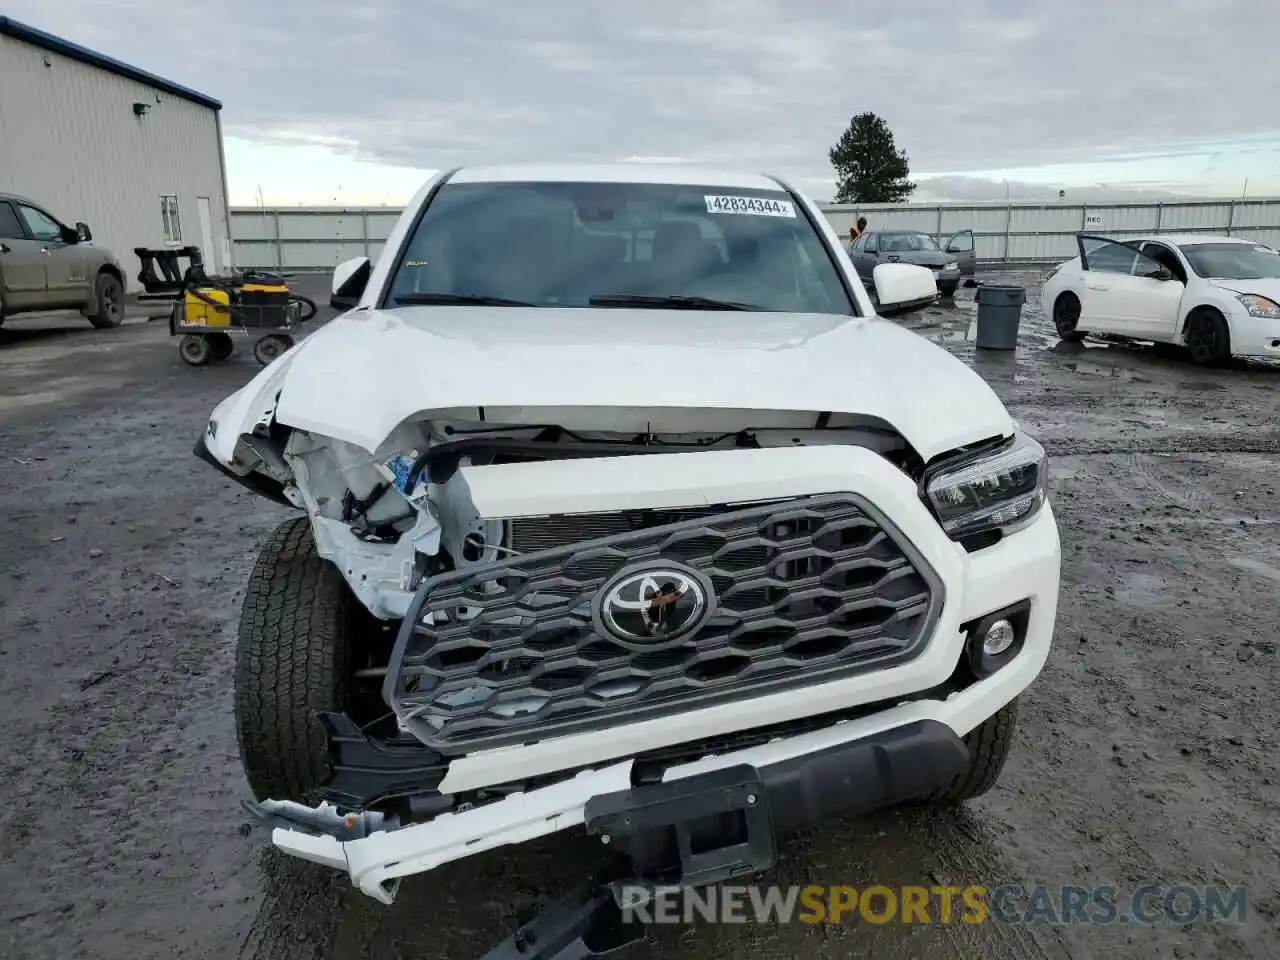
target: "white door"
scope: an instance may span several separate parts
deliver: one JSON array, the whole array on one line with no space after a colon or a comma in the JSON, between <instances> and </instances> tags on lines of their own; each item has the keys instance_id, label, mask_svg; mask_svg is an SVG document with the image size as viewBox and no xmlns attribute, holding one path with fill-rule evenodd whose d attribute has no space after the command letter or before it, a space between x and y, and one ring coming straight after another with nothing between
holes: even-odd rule
<instances>
[{"instance_id":1,"label":"white door","mask_svg":"<svg viewBox=\"0 0 1280 960\"><path fill-rule=\"evenodd\" d=\"M1078 242L1085 282L1080 327L1093 332L1139 337L1159 337L1176 321L1184 286L1158 262L1139 252L1137 245L1098 236L1079 235Z\"/></svg>"},{"instance_id":2,"label":"white door","mask_svg":"<svg viewBox=\"0 0 1280 960\"><path fill-rule=\"evenodd\" d=\"M198 197L197 202L201 236L201 249L206 271L209 275L217 274L217 265L211 215L211 207L209 197Z\"/></svg>"}]
</instances>

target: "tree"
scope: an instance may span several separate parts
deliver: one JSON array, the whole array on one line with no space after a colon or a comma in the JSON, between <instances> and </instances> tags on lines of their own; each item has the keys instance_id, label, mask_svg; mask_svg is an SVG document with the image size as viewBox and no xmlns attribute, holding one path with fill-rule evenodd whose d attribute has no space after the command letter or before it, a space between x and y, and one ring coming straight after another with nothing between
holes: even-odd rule
<instances>
[{"instance_id":1,"label":"tree","mask_svg":"<svg viewBox=\"0 0 1280 960\"><path fill-rule=\"evenodd\" d=\"M873 203L902 202L908 200L917 185L908 180L909 168L907 153L897 149L892 132L883 119L870 111L852 117L848 127L828 153L837 175L836 203Z\"/></svg>"}]
</instances>

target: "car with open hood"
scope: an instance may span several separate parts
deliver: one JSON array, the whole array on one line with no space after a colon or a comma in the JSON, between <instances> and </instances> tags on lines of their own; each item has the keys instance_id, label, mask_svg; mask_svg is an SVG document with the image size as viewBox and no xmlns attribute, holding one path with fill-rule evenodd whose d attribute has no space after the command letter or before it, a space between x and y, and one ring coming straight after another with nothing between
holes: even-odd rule
<instances>
[{"instance_id":1,"label":"car with open hood","mask_svg":"<svg viewBox=\"0 0 1280 960\"><path fill-rule=\"evenodd\" d=\"M267 539L246 589L238 642L235 716L254 812L271 823L279 850L348 872L361 891L389 904L402 878L484 850L583 827L623 857L636 884L705 885L770 867L778 838L827 816L921 798L956 803L990 789L1013 742L1017 698L1042 670L1056 622L1060 553L1041 446L1018 427L985 381L944 349L877 314L832 229L810 197L775 177L691 168L628 166L469 167L432 177L404 211L376 263L360 257L335 270L332 302L346 312L286 353L213 410L195 452L260 495L299 510ZM938 297L930 270L883 263L872 274L882 314L917 309Z\"/></svg>"},{"instance_id":2,"label":"car with open hood","mask_svg":"<svg viewBox=\"0 0 1280 960\"><path fill-rule=\"evenodd\" d=\"M1041 302L1050 313L1060 339L1077 342L1088 333L1184 346L1195 363L1211 365L1224 363L1232 357L1280 359L1280 255L1271 247L1245 238L1202 234L1167 234L1116 238L1085 234L1077 236L1078 256L1057 266L1043 285Z\"/></svg>"}]
</instances>

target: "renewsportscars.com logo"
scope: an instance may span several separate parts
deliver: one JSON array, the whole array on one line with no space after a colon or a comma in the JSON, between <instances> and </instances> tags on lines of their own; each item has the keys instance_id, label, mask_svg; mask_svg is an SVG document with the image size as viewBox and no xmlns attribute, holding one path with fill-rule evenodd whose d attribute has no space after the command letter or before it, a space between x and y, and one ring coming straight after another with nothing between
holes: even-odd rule
<instances>
[{"instance_id":1,"label":"renewsportscars.com logo","mask_svg":"<svg viewBox=\"0 0 1280 960\"><path fill-rule=\"evenodd\" d=\"M692 924L698 920L715 923L800 923L817 924L846 922L928 924L947 923L1062 924L1136 924L1245 923L1248 898L1246 887L1145 884L1126 891L1113 886L1035 885L900 886L717 887L697 890L654 892L643 886L618 887L618 902L625 918L648 923Z\"/></svg>"}]
</instances>

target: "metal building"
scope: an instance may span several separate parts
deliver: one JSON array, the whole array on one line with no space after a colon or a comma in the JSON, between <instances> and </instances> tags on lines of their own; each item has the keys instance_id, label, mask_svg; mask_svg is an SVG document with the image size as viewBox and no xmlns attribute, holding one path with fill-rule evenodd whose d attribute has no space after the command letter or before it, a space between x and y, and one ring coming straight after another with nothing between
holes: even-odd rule
<instances>
[{"instance_id":1,"label":"metal building","mask_svg":"<svg viewBox=\"0 0 1280 960\"><path fill-rule=\"evenodd\" d=\"M93 242L113 251L127 270L129 290L138 290L136 248L199 246L211 274L230 265L229 217L219 101L0 15L0 191L26 196L69 225L85 221L93 231Z\"/></svg>"}]
</instances>

